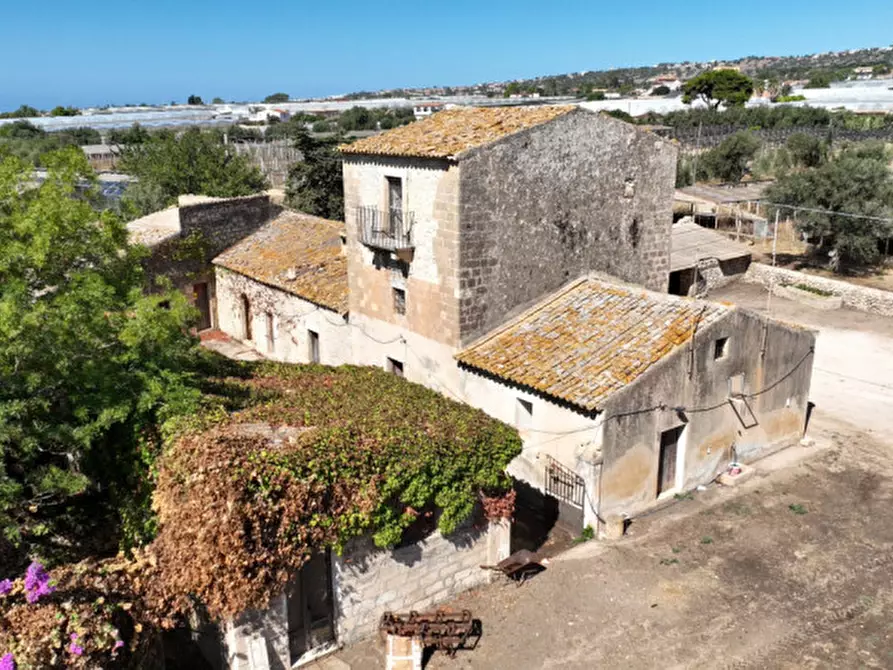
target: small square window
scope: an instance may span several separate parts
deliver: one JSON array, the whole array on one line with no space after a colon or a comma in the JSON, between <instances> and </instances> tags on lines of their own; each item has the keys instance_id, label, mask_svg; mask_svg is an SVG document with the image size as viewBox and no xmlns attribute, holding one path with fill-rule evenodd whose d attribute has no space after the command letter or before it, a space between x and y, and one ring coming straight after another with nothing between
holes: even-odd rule
<instances>
[{"instance_id":1,"label":"small square window","mask_svg":"<svg viewBox=\"0 0 893 670\"><path fill-rule=\"evenodd\" d=\"M530 428L532 421L532 413L533 409L532 402L518 397L516 407L516 427L519 429L526 429Z\"/></svg>"},{"instance_id":2,"label":"small square window","mask_svg":"<svg viewBox=\"0 0 893 670\"><path fill-rule=\"evenodd\" d=\"M725 358L728 352L728 337L724 337L716 340L714 344L714 360L719 360Z\"/></svg>"},{"instance_id":3,"label":"small square window","mask_svg":"<svg viewBox=\"0 0 893 670\"><path fill-rule=\"evenodd\" d=\"M404 366L403 362L392 358L387 358L387 367L388 371L400 377L404 377Z\"/></svg>"},{"instance_id":4,"label":"small square window","mask_svg":"<svg viewBox=\"0 0 893 670\"><path fill-rule=\"evenodd\" d=\"M405 315L406 311L406 293L405 289L394 287L392 289L394 309L396 314Z\"/></svg>"}]
</instances>

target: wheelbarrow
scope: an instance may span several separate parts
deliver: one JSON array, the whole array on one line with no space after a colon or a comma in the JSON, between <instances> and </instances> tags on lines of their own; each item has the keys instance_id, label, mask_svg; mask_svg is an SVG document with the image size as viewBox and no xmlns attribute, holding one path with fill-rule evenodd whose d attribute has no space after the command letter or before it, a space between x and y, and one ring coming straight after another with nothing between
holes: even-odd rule
<instances>
[{"instance_id":1,"label":"wheelbarrow","mask_svg":"<svg viewBox=\"0 0 893 670\"><path fill-rule=\"evenodd\" d=\"M494 565L481 565L480 568L501 572L507 577L517 581L519 586L525 582L528 578L546 569L548 562L547 558L540 558L536 553L526 549L522 549L514 553Z\"/></svg>"}]
</instances>

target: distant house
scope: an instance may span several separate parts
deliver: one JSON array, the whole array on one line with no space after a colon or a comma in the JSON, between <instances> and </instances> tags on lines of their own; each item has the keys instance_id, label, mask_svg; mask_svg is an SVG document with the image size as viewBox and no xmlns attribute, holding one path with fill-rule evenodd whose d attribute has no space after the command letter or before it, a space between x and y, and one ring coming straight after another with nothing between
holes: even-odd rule
<instances>
[{"instance_id":1,"label":"distant house","mask_svg":"<svg viewBox=\"0 0 893 670\"><path fill-rule=\"evenodd\" d=\"M343 224L285 210L271 221L214 259L216 282L216 298L219 329L255 348L267 358L294 363L317 363L336 365L352 362L351 341L347 319L348 305L347 261L342 248Z\"/></svg>"},{"instance_id":2,"label":"distant house","mask_svg":"<svg viewBox=\"0 0 893 670\"><path fill-rule=\"evenodd\" d=\"M145 263L151 291L158 277L165 277L190 298L200 312L199 331L216 327L216 291L214 271L211 262L213 258L269 221L276 210L266 193L238 198L217 198L189 195L180 197L178 205L149 215L128 223L127 228L132 243L147 246L150 252Z\"/></svg>"},{"instance_id":3,"label":"distant house","mask_svg":"<svg viewBox=\"0 0 893 670\"><path fill-rule=\"evenodd\" d=\"M414 105L413 110L414 117L418 120L430 116L434 113L442 111L445 107L445 103L439 103L436 102L432 103L425 103Z\"/></svg>"}]
</instances>

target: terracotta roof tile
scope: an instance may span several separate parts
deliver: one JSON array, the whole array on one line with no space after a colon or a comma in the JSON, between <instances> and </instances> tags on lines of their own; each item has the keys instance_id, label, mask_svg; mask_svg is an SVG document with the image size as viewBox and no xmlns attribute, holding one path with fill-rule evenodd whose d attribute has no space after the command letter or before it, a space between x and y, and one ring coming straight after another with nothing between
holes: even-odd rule
<instances>
[{"instance_id":1,"label":"terracotta roof tile","mask_svg":"<svg viewBox=\"0 0 893 670\"><path fill-rule=\"evenodd\" d=\"M460 107L439 112L419 121L394 129L373 137L365 138L341 147L342 153L441 158L452 158L472 148L490 143L503 137L552 120L575 109L575 106L527 106L478 108Z\"/></svg>"},{"instance_id":2,"label":"terracotta roof tile","mask_svg":"<svg viewBox=\"0 0 893 670\"><path fill-rule=\"evenodd\" d=\"M565 401L590 411L600 409L606 398L635 380L658 361L689 340L696 323L702 328L729 313L729 308L719 304L686 299L587 277L561 290L527 312L458 353L456 357L461 363Z\"/></svg>"},{"instance_id":3,"label":"terracotta roof tile","mask_svg":"<svg viewBox=\"0 0 893 670\"><path fill-rule=\"evenodd\" d=\"M343 314L348 311L348 287L346 259L341 250L341 238L345 224L291 211L285 211L276 218L213 260L215 264L300 297Z\"/></svg>"}]
</instances>

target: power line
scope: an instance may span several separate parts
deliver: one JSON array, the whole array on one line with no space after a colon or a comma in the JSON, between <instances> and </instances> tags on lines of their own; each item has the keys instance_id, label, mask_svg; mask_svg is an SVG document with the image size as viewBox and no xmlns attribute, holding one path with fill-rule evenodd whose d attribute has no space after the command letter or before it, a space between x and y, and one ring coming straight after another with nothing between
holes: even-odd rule
<instances>
[{"instance_id":1,"label":"power line","mask_svg":"<svg viewBox=\"0 0 893 670\"><path fill-rule=\"evenodd\" d=\"M819 208L814 208L776 203L764 200L757 200L761 204L774 207L781 209L787 209L795 211L802 211L859 219L870 220L888 223L893 223L893 218L872 216L838 211Z\"/></svg>"}]
</instances>

